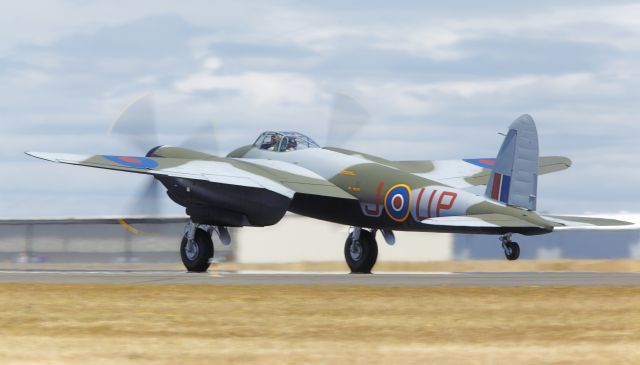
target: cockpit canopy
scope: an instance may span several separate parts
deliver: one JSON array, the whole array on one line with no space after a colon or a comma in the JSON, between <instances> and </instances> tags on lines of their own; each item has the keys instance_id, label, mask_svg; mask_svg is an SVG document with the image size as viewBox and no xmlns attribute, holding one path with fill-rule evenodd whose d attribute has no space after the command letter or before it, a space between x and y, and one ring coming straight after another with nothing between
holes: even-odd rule
<instances>
[{"instance_id":1,"label":"cockpit canopy","mask_svg":"<svg viewBox=\"0 0 640 365\"><path fill-rule=\"evenodd\" d=\"M270 132L265 132L260 135L254 144L254 146L260 149L281 152L285 152L311 148L319 148L319 145L310 138L302 134L295 132L280 132L268 131Z\"/></svg>"}]
</instances>

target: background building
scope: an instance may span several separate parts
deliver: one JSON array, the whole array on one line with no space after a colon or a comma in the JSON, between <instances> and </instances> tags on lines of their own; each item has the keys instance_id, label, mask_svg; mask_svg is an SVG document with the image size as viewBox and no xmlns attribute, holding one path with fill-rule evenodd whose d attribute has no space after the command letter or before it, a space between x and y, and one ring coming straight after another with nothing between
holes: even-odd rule
<instances>
[{"instance_id":1,"label":"background building","mask_svg":"<svg viewBox=\"0 0 640 365\"><path fill-rule=\"evenodd\" d=\"M61 221L57 222L25 221L2 225L0 232L0 262L99 263L156 262L165 263L180 262L178 249L184 228L184 223L140 224L135 226L143 232L135 235L117 223L117 219L110 219L110 224L94 222L80 224L76 221ZM231 231L233 243L226 247L214 238L216 260L250 263L336 262L343 261L344 242L348 231L347 227L290 214L278 224L272 227L235 229ZM523 249L521 259L558 259L562 258L587 259L640 258L640 230L602 230L598 231L566 231L535 237L515 236ZM439 234L404 232L396 232L397 244L389 247L379 236L379 260L387 262L406 262L487 259L504 259L503 253L497 236ZM639 221L640 217L618 217L624 219Z\"/></svg>"}]
</instances>

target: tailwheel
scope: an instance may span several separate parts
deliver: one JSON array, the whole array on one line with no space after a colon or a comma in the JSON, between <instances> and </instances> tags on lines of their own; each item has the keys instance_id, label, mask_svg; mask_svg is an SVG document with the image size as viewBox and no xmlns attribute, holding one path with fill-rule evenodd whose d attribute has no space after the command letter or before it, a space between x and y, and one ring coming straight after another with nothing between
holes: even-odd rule
<instances>
[{"instance_id":1,"label":"tailwheel","mask_svg":"<svg viewBox=\"0 0 640 365\"><path fill-rule=\"evenodd\" d=\"M206 272L210 265L210 261L214 254L213 242L211 236L208 232L201 229L195 229L195 233L193 239L189 239L189 232L185 233L181 243L180 251L183 264L189 272Z\"/></svg>"},{"instance_id":2,"label":"tailwheel","mask_svg":"<svg viewBox=\"0 0 640 365\"><path fill-rule=\"evenodd\" d=\"M377 243L374 235L370 232L359 228L355 228L354 232L350 233L345 243L345 247L344 251L346 261L352 273L362 273L369 274L376 262L378 253Z\"/></svg>"},{"instance_id":3,"label":"tailwheel","mask_svg":"<svg viewBox=\"0 0 640 365\"><path fill-rule=\"evenodd\" d=\"M506 234L500 238L505 255L508 260L513 261L518 259L520 254L520 247L518 243L511 241L511 234Z\"/></svg>"}]
</instances>

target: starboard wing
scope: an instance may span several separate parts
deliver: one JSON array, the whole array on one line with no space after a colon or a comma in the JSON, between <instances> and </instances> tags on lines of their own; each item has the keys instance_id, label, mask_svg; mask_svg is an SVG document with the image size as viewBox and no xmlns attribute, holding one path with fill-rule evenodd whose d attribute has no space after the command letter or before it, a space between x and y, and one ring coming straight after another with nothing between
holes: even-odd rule
<instances>
[{"instance_id":1,"label":"starboard wing","mask_svg":"<svg viewBox=\"0 0 640 365\"><path fill-rule=\"evenodd\" d=\"M83 155L52 153L27 152L28 155L53 162L134 173L207 181L217 183L267 189L292 199L294 193L301 193L346 199L357 199L325 179L309 170L293 164L277 161L223 158L210 158L203 160L173 158L101 155Z\"/></svg>"},{"instance_id":2,"label":"starboard wing","mask_svg":"<svg viewBox=\"0 0 640 365\"><path fill-rule=\"evenodd\" d=\"M594 230L601 229L605 230L620 229L640 229L640 224L614 219L596 217L574 216L548 215L541 216L546 220L552 222L555 226L554 230Z\"/></svg>"},{"instance_id":3,"label":"starboard wing","mask_svg":"<svg viewBox=\"0 0 640 365\"><path fill-rule=\"evenodd\" d=\"M476 215L440 217L427 219L422 221L423 224L442 227L485 228L537 228L544 229L545 227L512 216L501 214L474 214Z\"/></svg>"},{"instance_id":4,"label":"starboard wing","mask_svg":"<svg viewBox=\"0 0 640 365\"><path fill-rule=\"evenodd\" d=\"M532 220L525 220L513 216L502 214L473 214L475 215L441 217L426 219L421 223L442 228L506 228L514 230L532 228L560 230L587 230L602 229L606 230L619 229L640 229L640 225L615 219L588 217L545 215L539 216L538 224ZM533 215L530 211L528 215Z\"/></svg>"}]
</instances>

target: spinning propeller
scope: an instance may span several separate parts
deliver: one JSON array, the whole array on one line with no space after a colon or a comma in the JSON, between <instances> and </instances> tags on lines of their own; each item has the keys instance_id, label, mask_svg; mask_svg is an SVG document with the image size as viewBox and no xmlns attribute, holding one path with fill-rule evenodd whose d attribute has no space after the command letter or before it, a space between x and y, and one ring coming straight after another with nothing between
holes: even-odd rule
<instances>
[{"instance_id":1,"label":"spinning propeller","mask_svg":"<svg viewBox=\"0 0 640 365\"><path fill-rule=\"evenodd\" d=\"M133 100L120 114L114 121L109 130L109 135L117 136L130 145L137 154L148 155L148 151L160 144L156 117L155 106L152 95L148 93ZM149 181L138 191L130 209L132 215L157 217L161 214L160 203L163 188L157 179L151 177ZM192 149L204 149L216 152L218 146L213 123L205 123L184 140L179 146ZM121 222L125 228L134 233L140 232L123 220Z\"/></svg>"},{"instance_id":2,"label":"spinning propeller","mask_svg":"<svg viewBox=\"0 0 640 365\"><path fill-rule=\"evenodd\" d=\"M371 120L370 114L353 98L345 94L335 92L334 96L327 134L326 143L327 147L342 147L350 140L366 125L370 124Z\"/></svg>"},{"instance_id":3,"label":"spinning propeller","mask_svg":"<svg viewBox=\"0 0 640 365\"><path fill-rule=\"evenodd\" d=\"M147 93L133 100L119 115L112 124L109 130L109 134L120 138L133 148L136 153L147 155L150 150L160 144L160 140L158 132L155 105L151 94ZM351 139L366 125L370 123L371 119L370 114L353 98L345 94L335 93L332 105L326 141L327 146L336 147L344 146ZM130 210L133 215L156 217L160 215L160 199L162 191L159 181L152 177L138 192ZM217 152L218 145L213 123L206 123L178 145L195 150L202 149ZM125 222L121 221L124 227L134 233L140 233L137 229Z\"/></svg>"}]
</instances>

